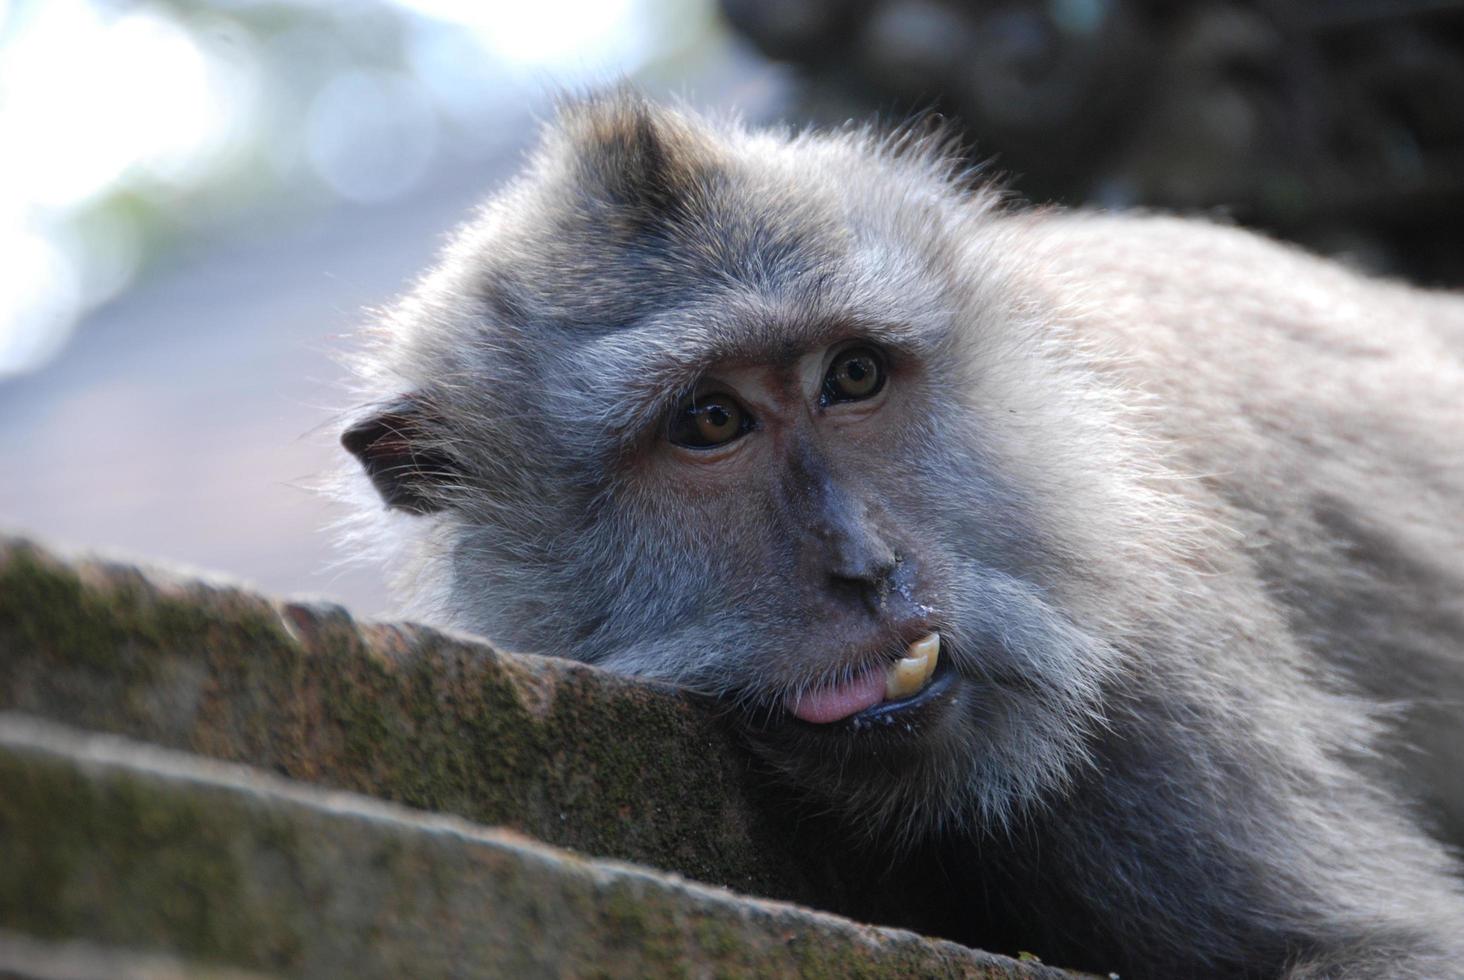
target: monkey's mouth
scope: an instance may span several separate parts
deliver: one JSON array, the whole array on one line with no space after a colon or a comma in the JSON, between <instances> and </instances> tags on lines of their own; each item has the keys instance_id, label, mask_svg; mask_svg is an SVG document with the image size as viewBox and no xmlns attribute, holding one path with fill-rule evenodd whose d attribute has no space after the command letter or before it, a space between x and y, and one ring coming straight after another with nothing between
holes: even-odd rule
<instances>
[{"instance_id":1,"label":"monkey's mouth","mask_svg":"<svg viewBox=\"0 0 1464 980\"><path fill-rule=\"evenodd\" d=\"M827 726L843 723L856 729L878 723L891 724L901 715L934 701L949 690L956 675L940 657L940 634L932 632L910 644L904 656L884 669L868 669L843 682L789 696L784 703L785 710L795 718L810 725Z\"/></svg>"}]
</instances>

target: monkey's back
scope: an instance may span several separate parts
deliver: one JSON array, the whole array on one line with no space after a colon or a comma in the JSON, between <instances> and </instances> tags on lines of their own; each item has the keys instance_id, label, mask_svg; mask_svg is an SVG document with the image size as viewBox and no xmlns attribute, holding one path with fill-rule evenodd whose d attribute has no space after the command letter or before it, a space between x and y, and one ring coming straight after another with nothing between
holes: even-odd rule
<instances>
[{"instance_id":1,"label":"monkey's back","mask_svg":"<svg viewBox=\"0 0 1464 980\"><path fill-rule=\"evenodd\" d=\"M1464 780L1456 761L1464 723L1464 297L1422 291L1371 277L1248 232L1194 220L1073 214L1022 218L1029 283L1057 303L1101 374L1136 392L1132 422L1158 438L1178 476L1198 483L1217 523L1242 534L1247 555L1303 646L1401 720L1391 752L1418 793L1434 803L1453 840L1464 843Z\"/></svg>"}]
</instances>

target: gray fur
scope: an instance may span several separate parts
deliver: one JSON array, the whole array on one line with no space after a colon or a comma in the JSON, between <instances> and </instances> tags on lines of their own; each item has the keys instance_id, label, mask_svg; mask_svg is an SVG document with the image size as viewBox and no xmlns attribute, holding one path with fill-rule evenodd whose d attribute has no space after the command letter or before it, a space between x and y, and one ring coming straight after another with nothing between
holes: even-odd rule
<instances>
[{"instance_id":1,"label":"gray fur","mask_svg":"<svg viewBox=\"0 0 1464 980\"><path fill-rule=\"evenodd\" d=\"M1010 941L1056 962L1135 976L1464 977L1464 899L1447 841L1464 832L1464 301L1373 280L1244 231L1180 219L1012 209L956 167L939 136L754 132L617 94L565 105L520 178L498 192L377 332L360 365L368 418L389 418L402 441L373 475L400 506L373 512L359 537L391 555L408 608L427 620L480 633L509 650L567 656L682 685L735 705L754 745L794 791L838 812L857 838L898 860L933 846L954 878L1024 894ZM772 364L853 334L898 352L908 423L864 455L790 449L788 479L693 495L658 475L668 411L713 364ZM760 735L784 698L862 666L804 651L851 616L808 585L809 562L878 546L912 558L903 597L932 613L969 695L958 713L891 765L871 765L858 747L817 749ZM947 931L990 941L977 922Z\"/></svg>"}]
</instances>

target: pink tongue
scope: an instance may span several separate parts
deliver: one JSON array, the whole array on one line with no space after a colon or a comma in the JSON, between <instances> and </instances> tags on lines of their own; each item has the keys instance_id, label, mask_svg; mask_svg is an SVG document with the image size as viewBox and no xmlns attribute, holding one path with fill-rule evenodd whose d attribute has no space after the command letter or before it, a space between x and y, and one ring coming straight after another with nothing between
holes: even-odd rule
<instances>
[{"instance_id":1,"label":"pink tongue","mask_svg":"<svg viewBox=\"0 0 1464 980\"><path fill-rule=\"evenodd\" d=\"M863 673L842 685L806 692L796 700L790 696L785 705L798 719L817 724L825 724L845 718L882 701L885 693L885 679L882 672L870 670Z\"/></svg>"}]
</instances>

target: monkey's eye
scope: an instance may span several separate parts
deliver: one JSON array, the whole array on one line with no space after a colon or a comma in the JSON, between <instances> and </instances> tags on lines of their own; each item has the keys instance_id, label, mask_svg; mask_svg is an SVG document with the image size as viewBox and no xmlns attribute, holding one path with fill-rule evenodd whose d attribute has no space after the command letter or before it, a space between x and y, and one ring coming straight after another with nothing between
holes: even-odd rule
<instances>
[{"instance_id":1,"label":"monkey's eye","mask_svg":"<svg viewBox=\"0 0 1464 980\"><path fill-rule=\"evenodd\" d=\"M826 405L841 402L855 401L870 398L883 388L886 377L884 362L880 354L872 348L860 346L848 348L837 355L830 366L824 380L821 401Z\"/></svg>"},{"instance_id":2,"label":"monkey's eye","mask_svg":"<svg viewBox=\"0 0 1464 980\"><path fill-rule=\"evenodd\" d=\"M682 406L671 420L669 438L675 444L692 449L710 449L730 443L751 430L753 420L733 397L723 392L695 397Z\"/></svg>"}]
</instances>

